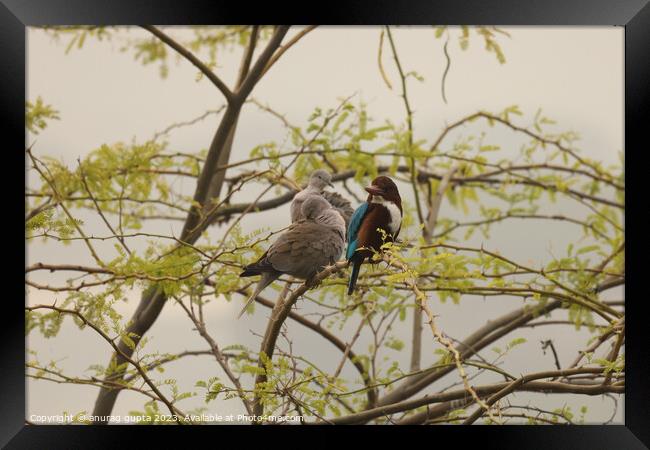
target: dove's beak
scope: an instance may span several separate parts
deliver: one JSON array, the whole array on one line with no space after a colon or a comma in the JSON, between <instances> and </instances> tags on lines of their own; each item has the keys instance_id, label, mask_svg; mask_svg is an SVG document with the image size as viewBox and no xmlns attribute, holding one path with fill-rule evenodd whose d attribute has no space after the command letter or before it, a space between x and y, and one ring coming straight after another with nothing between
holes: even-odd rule
<instances>
[{"instance_id":1,"label":"dove's beak","mask_svg":"<svg viewBox=\"0 0 650 450\"><path fill-rule=\"evenodd\" d=\"M333 183L331 181L327 183L331 188L334 188L335 187Z\"/></svg>"}]
</instances>

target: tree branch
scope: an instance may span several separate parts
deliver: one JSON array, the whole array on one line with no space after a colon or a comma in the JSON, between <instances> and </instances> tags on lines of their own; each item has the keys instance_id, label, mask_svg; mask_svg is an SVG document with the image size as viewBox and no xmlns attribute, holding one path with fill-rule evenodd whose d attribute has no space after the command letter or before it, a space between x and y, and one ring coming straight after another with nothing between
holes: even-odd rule
<instances>
[{"instance_id":1,"label":"tree branch","mask_svg":"<svg viewBox=\"0 0 650 450\"><path fill-rule=\"evenodd\" d=\"M524 376L524 381L519 385L515 386L514 390L519 391L552 393L571 393L589 395L598 395L609 392L616 393L625 393L624 386L603 385L599 383L595 383L588 385L576 385L568 383L533 381L534 380L584 373L602 373L604 368L577 368L570 370L541 372ZM418 399L394 403L338 418L329 419L332 424L362 424L379 417L404 411L408 411L422 406L466 398L467 394L465 388L445 393L426 395ZM488 385L478 386L474 388L480 397L501 391L514 383L506 382Z\"/></svg>"},{"instance_id":2,"label":"tree branch","mask_svg":"<svg viewBox=\"0 0 650 450\"><path fill-rule=\"evenodd\" d=\"M474 332L455 347L459 352L462 359L470 357L483 348L522 325L539 316L548 313L561 306L561 301L553 301L537 307L528 306L515 310L496 319L488 321L485 325ZM425 370L422 374L411 377L395 389L378 400L378 406L383 406L393 404L410 397L454 370L452 366L444 368L434 368L430 370Z\"/></svg>"},{"instance_id":3,"label":"tree branch","mask_svg":"<svg viewBox=\"0 0 650 450\"><path fill-rule=\"evenodd\" d=\"M174 406L158 388L148 376L146 372L137 362L130 358L130 355L125 354L119 346L115 344L114 339L112 339L102 330L96 325L91 322L82 314L79 311L61 308L55 306L41 305L31 307L24 307L28 311L33 311L39 309L47 309L76 316L86 325L91 328L113 347L114 350L121 355L123 359L134 367L143 379L156 395L160 401L164 403L168 408L171 414L176 417L178 411ZM178 424L183 424L179 417L175 419ZM121 339L121 343L125 342Z\"/></svg>"},{"instance_id":4,"label":"tree branch","mask_svg":"<svg viewBox=\"0 0 650 450\"><path fill-rule=\"evenodd\" d=\"M299 298L312 287L317 285L323 280L348 265L348 261L341 261L329 266L314 276L313 279L305 281L284 301L278 301L272 311L261 346L260 353L265 355L270 360L272 360L277 338L281 329L282 325L288 316L293 305ZM253 405L254 414L261 417L263 413L263 405L258 393L255 397ZM265 373L263 374L258 374L255 380L255 387L265 382L267 378ZM258 364L263 370L265 367L261 356Z\"/></svg>"},{"instance_id":5,"label":"tree branch","mask_svg":"<svg viewBox=\"0 0 650 450\"><path fill-rule=\"evenodd\" d=\"M347 346L343 341L329 331L318 324L308 320L294 311L290 311L288 317L317 333L336 347L345 354ZM370 386L371 381L368 374L363 366L359 361L356 354L353 350L349 349L346 355L347 358L359 373L367 389L368 405L373 405L377 399L377 387ZM256 302L266 307L274 309L275 303L263 297L258 295ZM250 295L248 291L241 290L237 291L246 297Z\"/></svg>"},{"instance_id":6,"label":"tree branch","mask_svg":"<svg viewBox=\"0 0 650 450\"><path fill-rule=\"evenodd\" d=\"M280 46L276 53L272 56L264 68L262 76L266 74L279 58L290 48L294 45L306 35L318 27L315 25L310 25L305 28L299 32L283 46Z\"/></svg>"},{"instance_id":7,"label":"tree branch","mask_svg":"<svg viewBox=\"0 0 650 450\"><path fill-rule=\"evenodd\" d=\"M149 25L141 25L141 27L147 30L163 42L172 48L196 67L220 90L229 103L234 100L234 95L221 79L208 67L186 48L155 26Z\"/></svg>"}]
</instances>

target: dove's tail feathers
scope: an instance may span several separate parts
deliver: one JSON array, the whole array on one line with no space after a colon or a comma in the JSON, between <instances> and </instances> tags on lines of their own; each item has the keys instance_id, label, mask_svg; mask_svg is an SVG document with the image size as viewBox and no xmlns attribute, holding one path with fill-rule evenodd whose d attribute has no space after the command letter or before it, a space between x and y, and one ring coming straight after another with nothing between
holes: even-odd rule
<instances>
[{"instance_id":1,"label":"dove's tail feathers","mask_svg":"<svg viewBox=\"0 0 650 450\"><path fill-rule=\"evenodd\" d=\"M240 277L248 277L257 275L261 274L261 270L251 266L247 266L243 268L243 272L240 275Z\"/></svg>"},{"instance_id":2,"label":"dove's tail feathers","mask_svg":"<svg viewBox=\"0 0 650 450\"><path fill-rule=\"evenodd\" d=\"M266 272L262 273L262 277L258 283L252 295L247 299L246 303L242 309L239 313L237 317L239 319L262 291L277 278L279 274L273 274Z\"/></svg>"},{"instance_id":3,"label":"dove's tail feathers","mask_svg":"<svg viewBox=\"0 0 650 450\"><path fill-rule=\"evenodd\" d=\"M259 293L259 289L256 289L254 293L250 296L246 302L246 303L239 313L237 317L237 319L241 318L241 317L255 299Z\"/></svg>"},{"instance_id":4,"label":"dove's tail feathers","mask_svg":"<svg viewBox=\"0 0 650 450\"><path fill-rule=\"evenodd\" d=\"M240 277L248 277L258 275L264 275L265 272L274 272L274 268L270 262L267 258L267 251L256 261L244 267L243 266L243 271L240 275Z\"/></svg>"},{"instance_id":5,"label":"dove's tail feathers","mask_svg":"<svg viewBox=\"0 0 650 450\"><path fill-rule=\"evenodd\" d=\"M347 294L350 295L352 294L356 285L357 280L359 273L360 268L363 260L356 258L352 260L352 270L348 286Z\"/></svg>"}]
</instances>

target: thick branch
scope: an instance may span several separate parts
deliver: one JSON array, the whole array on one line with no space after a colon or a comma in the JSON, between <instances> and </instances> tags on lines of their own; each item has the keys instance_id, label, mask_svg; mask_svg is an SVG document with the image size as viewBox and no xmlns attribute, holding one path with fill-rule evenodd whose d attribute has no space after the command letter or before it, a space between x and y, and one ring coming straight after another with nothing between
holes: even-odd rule
<instances>
[{"instance_id":1,"label":"thick branch","mask_svg":"<svg viewBox=\"0 0 650 450\"><path fill-rule=\"evenodd\" d=\"M193 244L210 222L206 221L201 222L201 208L206 202L216 168L220 163L224 165L223 154L228 138L232 139L233 131L237 121L242 104L258 80L261 69L267 62L273 52L279 45L289 27L278 27L267 47L252 70L246 70L251 61L254 45L249 45L244 58L240 75L246 77L244 83L247 89L240 88L235 95L221 85L221 90L228 99L228 104L211 144L198 181L194 196L194 203L185 221L180 240ZM166 301L166 296L160 287L153 284L149 289L143 292L141 300L127 328L127 332L135 334L133 340L136 347L141 338L151 327L160 313ZM93 414L107 417L111 413L119 391L102 388L97 398L94 409ZM115 353L111 360L119 365L125 361L121 354L130 356L134 350L121 341L119 345L121 351ZM152 29L151 31L163 39L164 35L160 30ZM124 373L117 373L115 378L121 378ZM252 40L256 39L256 32L251 35ZM213 82L217 81L206 74ZM176 44L168 39L170 45Z\"/></svg>"},{"instance_id":2,"label":"thick branch","mask_svg":"<svg viewBox=\"0 0 650 450\"><path fill-rule=\"evenodd\" d=\"M290 310L288 317L317 333L336 347L342 352L346 353L347 345L340 339L329 331L318 324L313 322ZM365 369L358 359L356 354L353 350L349 349L346 356L360 374L367 389L368 404L373 405L377 399L377 388L370 385L371 381ZM275 305L272 301L258 295L256 302L266 307L273 309ZM248 298L249 294L247 291L237 291Z\"/></svg>"},{"instance_id":3,"label":"thick branch","mask_svg":"<svg viewBox=\"0 0 650 450\"><path fill-rule=\"evenodd\" d=\"M208 67L186 48L155 26L147 25L142 25L142 27L157 37L163 42L172 48L196 67L220 90L229 103L233 100L233 94L223 81Z\"/></svg>"},{"instance_id":4,"label":"thick branch","mask_svg":"<svg viewBox=\"0 0 650 450\"><path fill-rule=\"evenodd\" d=\"M436 194L429 202L429 210L426 221L424 225L422 233L426 244L430 245L432 242L433 231L437 222L438 216L444 193L448 186L451 178L458 168L455 166L445 174L439 184ZM414 308L413 324L412 345L411 363L410 367L412 372L420 369L422 337L422 308Z\"/></svg>"},{"instance_id":5,"label":"thick branch","mask_svg":"<svg viewBox=\"0 0 650 450\"><path fill-rule=\"evenodd\" d=\"M238 88L235 95L243 101L250 93L263 74L264 70L275 52L280 46L282 40L290 28L289 26L277 26L267 46L261 54L258 59L250 70L245 79Z\"/></svg>"},{"instance_id":6,"label":"thick branch","mask_svg":"<svg viewBox=\"0 0 650 450\"><path fill-rule=\"evenodd\" d=\"M83 323L91 328L113 347L116 352L120 354L123 359L135 368L143 379L156 395L158 399L166 405L172 415L176 416L178 410L174 407L173 403L164 396L153 381L148 376L145 369L140 366L137 362L130 358L130 354L125 354L119 346L115 344L114 339L112 339L102 330L96 325L88 320L85 316L78 311L61 308L54 306L38 305L40 306L28 307L24 307L28 311L33 311L39 309L48 309L56 311L60 313L66 313L78 317ZM176 419L177 423L181 424L180 419Z\"/></svg>"},{"instance_id":7,"label":"thick branch","mask_svg":"<svg viewBox=\"0 0 650 450\"><path fill-rule=\"evenodd\" d=\"M181 236L182 240L193 242L209 224L208 220L203 220L201 213L202 209L199 205L205 206L212 199L208 198L208 192L217 193L212 181L220 162L225 165L223 152L228 149L227 140L232 138L233 129L236 124L243 103L258 81L265 64L280 44L283 37L288 31L288 27L278 27L264 50L252 68L248 70L246 76L226 109L222 120L211 144L202 170L198 180L195 194L193 199L195 203L190 211Z\"/></svg>"},{"instance_id":8,"label":"thick branch","mask_svg":"<svg viewBox=\"0 0 650 450\"><path fill-rule=\"evenodd\" d=\"M221 166L227 166L229 161L239 118L239 113L238 113L232 126L218 158L217 167L211 178L207 199L211 200L219 198L223 185L226 173L226 168ZM259 32L259 26L254 26L252 30L248 46L243 55L238 77L235 88L239 88L248 75ZM206 214L212 206L210 200L204 204L202 214Z\"/></svg>"},{"instance_id":9,"label":"thick branch","mask_svg":"<svg viewBox=\"0 0 650 450\"><path fill-rule=\"evenodd\" d=\"M264 68L262 75L266 74L266 73L285 52L294 45L307 34L312 31L318 26L312 25L306 27L298 33L284 45L280 46L276 53L273 55Z\"/></svg>"},{"instance_id":10,"label":"thick branch","mask_svg":"<svg viewBox=\"0 0 650 450\"><path fill-rule=\"evenodd\" d=\"M534 381L540 379L584 373L602 373L603 368L578 368L570 370L541 372L528 375L524 377L524 382L516 386L514 390L519 391L554 393L571 393L587 395L598 395L609 392L616 393L624 393L624 386L603 385L599 383L584 385L577 385L569 383ZM431 404L463 399L468 395L465 389L461 389L444 393L427 395L417 399L382 406L358 413L328 420L334 424L361 424L373 419L387 415L410 410ZM512 385L512 382L506 382L474 387L475 391L481 396L489 395L500 391Z\"/></svg>"},{"instance_id":11,"label":"thick branch","mask_svg":"<svg viewBox=\"0 0 650 450\"><path fill-rule=\"evenodd\" d=\"M561 301L554 301L538 307L527 306L513 311L487 323L465 339L455 347L463 360L477 353L478 351L522 325L539 316L547 313L561 306ZM452 371L454 367L448 367L424 371L422 374L411 377L391 392L379 399L378 405L383 406L395 403L410 397Z\"/></svg>"},{"instance_id":12,"label":"thick branch","mask_svg":"<svg viewBox=\"0 0 650 450\"><path fill-rule=\"evenodd\" d=\"M277 337L284 322L289 315L292 307L300 296L332 274L337 272L348 265L348 261L340 261L320 272L311 279L306 281L302 284L284 301L278 301L272 311L262 343L260 353L263 354L270 360L272 359L276 344ZM263 406L258 394L254 400L254 415L261 416L263 412ZM255 380L255 387L267 381L266 374L258 374ZM259 367L264 368L265 366L260 356Z\"/></svg>"},{"instance_id":13,"label":"thick branch","mask_svg":"<svg viewBox=\"0 0 650 450\"><path fill-rule=\"evenodd\" d=\"M450 184L450 180L458 168L458 166L454 166L445 174L439 184L438 188L434 197L431 201L424 229L423 230L423 236L427 245L432 243L433 232L438 219L440 208L444 194Z\"/></svg>"}]
</instances>

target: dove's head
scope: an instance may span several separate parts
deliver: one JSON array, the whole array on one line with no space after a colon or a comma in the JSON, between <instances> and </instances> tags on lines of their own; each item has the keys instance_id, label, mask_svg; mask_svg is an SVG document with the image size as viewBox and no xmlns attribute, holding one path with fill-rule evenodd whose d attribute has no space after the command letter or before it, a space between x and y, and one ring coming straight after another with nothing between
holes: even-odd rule
<instances>
[{"instance_id":1,"label":"dove's head","mask_svg":"<svg viewBox=\"0 0 650 450\"><path fill-rule=\"evenodd\" d=\"M331 181L331 175L327 171L322 169L318 169L311 174L309 182L309 186L317 189L321 191L327 186L334 187Z\"/></svg>"},{"instance_id":2,"label":"dove's head","mask_svg":"<svg viewBox=\"0 0 650 450\"><path fill-rule=\"evenodd\" d=\"M320 215L327 209L332 207L326 199L319 195L310 195L303 203L301 207L301 212L304 217L309 220L313 220Z\"/></svg>"}]
</instances>

